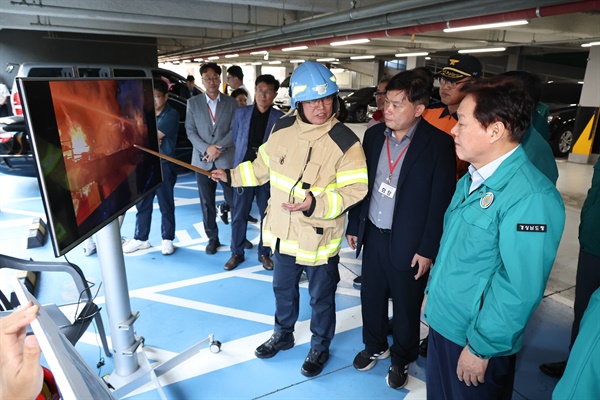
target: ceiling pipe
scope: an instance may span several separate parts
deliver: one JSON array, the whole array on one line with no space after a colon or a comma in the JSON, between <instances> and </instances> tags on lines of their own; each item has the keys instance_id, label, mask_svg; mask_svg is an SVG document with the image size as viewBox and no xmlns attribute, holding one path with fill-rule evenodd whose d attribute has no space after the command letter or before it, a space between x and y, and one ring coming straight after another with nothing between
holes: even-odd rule
<instances>
[{"instance_id":1,"label":"ceiling pipe","mask_svg":"<svg viewBox=\"0 0 600 400\"><path fill-rule=\"evenodd\" d=\"M355 22L365 18L385 16L390 13L397 12L405 12L417 8L422 8L428 6L438 6L443 3L451 2L452 0L406 0L402 1L385 3L371 7L367 7L360 9L352 9L346 13L337 13L315 18L309 20L296 23L232 38L223 40L187 50L191 52L207 51L227 46L234 46L246 42L250 42L259 39L266 39L280 36L285 37L293 33L341 23Z\"/></svg>"},{"instance_id":2,"label":"ceiling pipe","mask_svg":"<svg viewBox=\"0 0 600 400\"><path fill-rule=\"evenodd\" d=\"M155 15L139 14L88 9L84 8L32 3L12 3L18 6L28 6L25 8L15 7L11 8L7 7L2 10L3 14L29 15L68 19L91 20L95 21L115 22L121 22L135 24L158 25L172 25L181 27L223 29L223 23L214 21L194 18L172 17L168 17ZM228 23L227 26L232 29L243 31L253 31L259 28L271 28L271 25L241 24L243 23Z\"/></svg>"},{"instance_id":3,"label":"ceiling pipe","mask_svg":"<svg viewBox=\"0 0 600 400\"><path fill-rule=\"evenodd\" d=\"M365 38L374 39L378 38L399 36L409 34L423 33L441 30L449 26L455 27L497 22L502 22L507 20L524 19L530 19L560 15L578 12L583 12L592 11L600 9L600 0L586 0L571 3L532 8L524 10L505 12L490 15L452 20L445 22L443 21L392 29L383 30L366 33L360 33L343 36L349 40L360 38ZM293 42L294 46L306 45L307 46L317 46L329 44L334 37L315 39L302 42ZM275 51L290 46L290 42L283 45L267 47L257 47L246 49L237 52L244 54L257 50Z\"/></svg>"},{"instance_id":4,"label":"ceiling pipe","mask_svg":"<svg viewBox=\"0 0 600 400\"><path fill-rule=\"evenodd\" d=\"M404 12L393 13L351 23L346 23L316 28L294 35L287 35L273 45L273 39L259 39L248 43L221 47L218 51L227 51L232 48L239 52L248 49L252 49L271 44L270 49L276 49L280 46L285 47L300 42L315 46L314 41L330 41L334 39L364 37L374 30L386 26L410 27L417 19L421 25L429 23L436 23L450 19L456 16L462 16L466 13L462 8L464 4L453 3L440 7L435 7L410 13ZM500 5L497 0L486 0L478 2L478 9L474 9L473 12L480 12L480 8L490 12L496 10L503 11L508 7L522 5L522 0L505 1ZM336 32L333 36L330 32Z\"/></svg>"}]
</instances>

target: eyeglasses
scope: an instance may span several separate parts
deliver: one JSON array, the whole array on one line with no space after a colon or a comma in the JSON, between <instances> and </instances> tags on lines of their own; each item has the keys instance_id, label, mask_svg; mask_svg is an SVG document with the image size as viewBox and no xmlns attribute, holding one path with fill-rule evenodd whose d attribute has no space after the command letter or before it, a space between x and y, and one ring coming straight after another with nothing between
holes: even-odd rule
<instances>
[{"instance_id":1,"label":"eyeglasses","mask_svg":"<svg viewBox=\"0 0 600 400\"><path fill-rule=\"evenodd\" d=\"M470 81L470 78L466 78L458 81L452 81L445 79L447 78L440 77L438 79L440 86L445 85L449 86L452 89L454 89L459 85L467 82Z\"/></svg>"},{"instance_id":2,"label":"eyeglasses","mask_svg":"<svg viewBox=\"0 0 600 400\"><path fill-rule=\"evenodd\" d=\"M316 108L321 102L324 106L328 106L332 104L333 102L333 96L329 96L327 97L308 101L304 102L311 106L311 108Z\"/></svg>"},{"instance_id":3,"label":"eyeglasses","mask_svg":"<svg viewBox=\"0 0 600 400\"><path fill-rule=\"evenodd\" d=\"M203 77L202 80L206 82L215 82L220 81L220 77L215 77L207 78Z\"/></svg>"},{"instance_id":4,"label":"eyeglasses","mask_svg":"<svg viewBox=\"0 0 600 400\"><path fill-rule=\"evenodd\" d=\"M386 92L375 92L375 94L374 95L378 97L384 97L386 94Z\"/></svg>"}]
</instances>

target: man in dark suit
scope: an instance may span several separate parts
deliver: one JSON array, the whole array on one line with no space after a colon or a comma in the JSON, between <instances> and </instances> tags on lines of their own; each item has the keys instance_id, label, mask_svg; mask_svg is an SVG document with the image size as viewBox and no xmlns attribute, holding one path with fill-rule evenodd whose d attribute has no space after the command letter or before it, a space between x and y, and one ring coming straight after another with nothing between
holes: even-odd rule
<instances>
[{"instance_id":1,"label":"man in dark suit","mask_svg":"<svg viewBox=\"0 0 600 400\"><path fill-rule=\"evenodd\" d=\"M377 124L365 133L363 145L366 157L369 176L369 191L363 202L351 210L346 234L350 247L359 253L364 245L361 294L364 350L357 354L352 365L360 371L370 370L379 360L392 356L391 365L386 379L388 386L398 390L406 385L408 378L408 364L418 358L420 323L420 308L431 265L436 257L442 232L443 216L455 189L455 152L452 138L420 117L429 102L431 82L410 70L395 75L387 84L384 110L385 124ZM391 296L393 303L393 344L390 349L387 341L388 323L388 300Z\"/></svg>"},{"instance_id":2,"label":"man in dark suit","mask_svg":"<svg viewBox=\"0 0 600 400\"><path fill-rule=\"evenodd\" d=\"M203 95L195 96L188 100L186 120L185 124L188 137L193 146L192 165L209 171L218 168L232 168L234 152L232 129L233 116L237 107L237 101L229 96L223 94L219 92L221 68L216 63L206 63L199 68L206 91ZM205 250L207 254L215 254L220 244L216 219L215 195L217 183L201 173L196 173L199 194L202 212L204 228L209 240ZM230 207L233 203L233 195L232 188L227 185L222 185L225 200Z\"/></svg>"},{"instance_id":3,"label":"man in dark suit","mask_svg":"<svg viewBox=\"0 0 600 400\"><path fill-rule=\"evenodd\" d=\"M184 99L188 99L201 93L199 89L195 86L195 79L193 75L188 75L186 79L186 86L181 88L180 92L180 96L186 98Z\"/></svg>"},{"instance_id":4,"label":"man in dark suit","mask_svg":"<svg viewBox=\"0 0 600 400\"><path fill-rule=\"evenodd\" d=\"M279 88L279 82L271 75L260 75L255 81L255 105L237 108L233 125L233 132L235 151L233 168L237 167L240 163L256 159L258 148L267 141L274 125L284 114L271 106ZM246 243L247 220L254 196L256 195L261 221L261 227L270 194L270 185L268 182L259 186L238 188L234 189L234 211L232 215L232 242L231 246L232 256L224 266L224 270L231 270L237 267L244 259L244 250ZM262 231L258 251L258 259L266 270L273 270L273 263L270 257L270 249L262 246Z\"/></svg>"}]
</instances>

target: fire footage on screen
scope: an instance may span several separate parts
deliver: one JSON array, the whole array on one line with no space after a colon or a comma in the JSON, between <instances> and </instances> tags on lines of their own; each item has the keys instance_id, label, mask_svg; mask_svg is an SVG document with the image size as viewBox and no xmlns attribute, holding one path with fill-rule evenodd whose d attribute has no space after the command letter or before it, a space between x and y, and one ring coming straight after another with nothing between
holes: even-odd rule
<instances>
[{"instance_id":1,"label":"fire footage on screen","mask_svg":"<svg viewBox=\"0 0 600 400\"><path fill-rule=\"evenodd\" d=\"M134 144L157 150L158 146L154 113L152 84L150 79L123 79L119 80L23 80L21 88L24 93L27 118L32 132L33 145L41 181L42 192L52 231L55 235L55 254L62 254L123 212L161 182L160 160L135 148Z\"/></svg>"}]
</instances>

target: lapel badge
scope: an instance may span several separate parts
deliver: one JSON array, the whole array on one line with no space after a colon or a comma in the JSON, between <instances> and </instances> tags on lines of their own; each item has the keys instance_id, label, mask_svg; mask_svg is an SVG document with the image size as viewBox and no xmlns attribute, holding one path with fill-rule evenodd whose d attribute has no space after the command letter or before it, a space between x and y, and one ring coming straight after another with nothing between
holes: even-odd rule
<instances>
[{"instance_id":1,"label":"lapel badge","mask_svg":"<svg viewBox=\"0 0 600 400\"><path fill-rule=\"evenodd\" d=\"M484 197L483 196L480 200L480 204L481 208L485 209L489 208L492 204L494 200L494 194L491 192L487 192Z\"/></svg>"}]
</instances>

